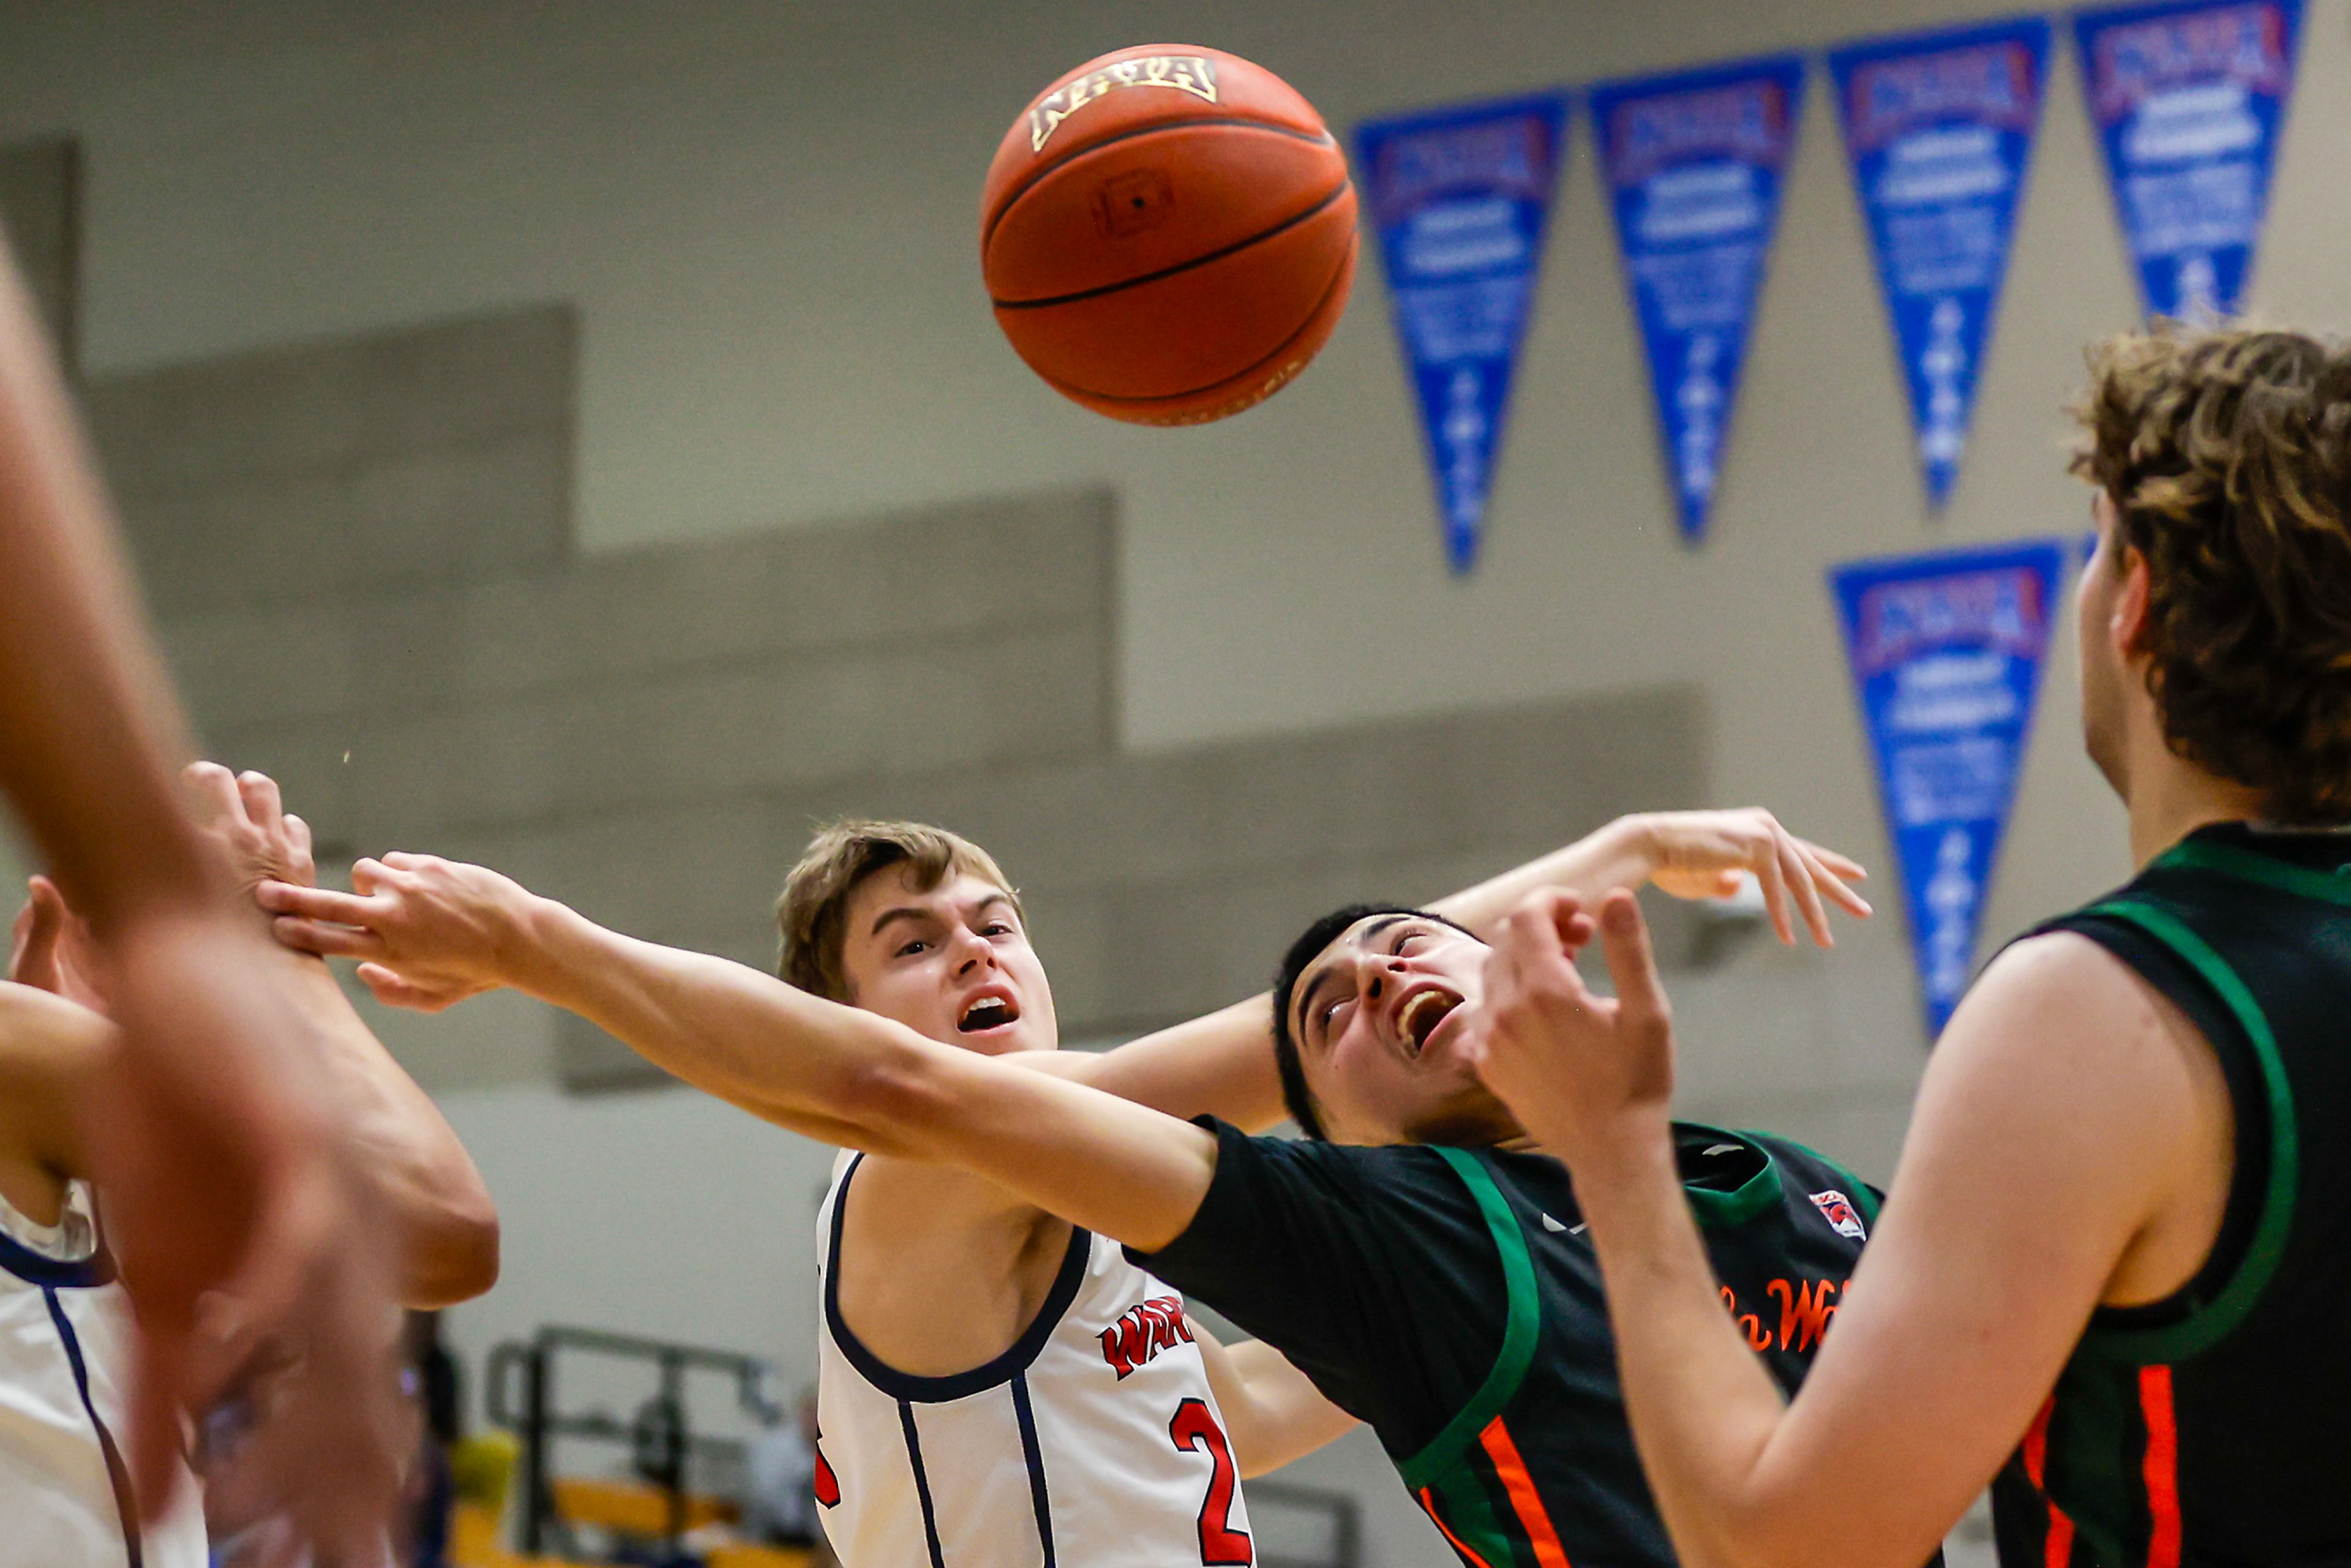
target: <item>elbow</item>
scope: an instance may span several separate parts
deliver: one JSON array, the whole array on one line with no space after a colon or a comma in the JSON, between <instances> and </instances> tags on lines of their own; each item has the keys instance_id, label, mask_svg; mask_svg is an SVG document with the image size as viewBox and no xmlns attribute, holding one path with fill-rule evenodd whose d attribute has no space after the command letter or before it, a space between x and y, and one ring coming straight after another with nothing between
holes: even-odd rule
<instances>
[{"instance_id":1,"label":"elbow","mask_svg":"<svg viewBox=\"0 0 2351 1568\"><path fill-rule=\"evenodd\" d=\"M495 1207L476 1180L474 1194L436 1206L434 1212L410 1226L402 1292L404 1305L420 1310L440 1309L478 1297L494 1288L500 1272L501 1227Z\"/></svg>"}]
</instances>

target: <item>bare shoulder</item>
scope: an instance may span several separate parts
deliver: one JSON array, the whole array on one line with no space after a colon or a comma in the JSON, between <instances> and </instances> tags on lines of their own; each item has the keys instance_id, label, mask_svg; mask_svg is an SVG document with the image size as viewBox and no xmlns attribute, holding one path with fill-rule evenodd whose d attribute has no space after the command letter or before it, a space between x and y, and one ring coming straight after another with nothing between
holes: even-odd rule
<instances>
[{"instance_id":1,"label":"bare shoulder","mask_svg":"<svg viewBox=\"0 0 2351 1568\"><path fill-rule=\"evenodd\" d=\"M2104 1300L2152 1299L2185 1278L2208 1248L2227 1188L2233 1117L2219 1059L2187 1016L2132 968L2091 938L2058 932L2015 944L1990 965L1950 1020L1929 1061L1895 1190L1929 1200L1938 1226L1949 1229L1959 1208L1993 1213L2010 1200L2021 1209L2063 1205L2078 1240L2095 1239Z\"/></svg>"},{"instance_id":2,"label":"bare shoulder","mask_svg":"<svg viewBox=\"0 0 2351 1568\"><path fill-rule=\"evenodd\" d=\"M2056 1069L2069 1060L2134 1057L2150 1044L2171 1041L2187 1023L2177 1009L2132 968L2096 942L2076 933L2058 931L2031 937L2009 946L1986 968L1954 1015L1944 1040L1959 1048L1959 1055L1998 1058L2017 1066L2032 1060Z\"/></svg>"}]
</instances>

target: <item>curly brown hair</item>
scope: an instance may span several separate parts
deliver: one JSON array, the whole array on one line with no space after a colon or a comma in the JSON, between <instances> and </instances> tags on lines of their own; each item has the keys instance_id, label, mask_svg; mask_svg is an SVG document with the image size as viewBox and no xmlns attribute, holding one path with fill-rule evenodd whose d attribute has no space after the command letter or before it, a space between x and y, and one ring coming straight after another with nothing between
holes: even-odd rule
<instances>
[{"instance_id":1,"label":"curly brown hair","mask_svg":"<svg viewBox=\"0 0 2351 1568\"><path fill-rule=\"evenodd\" d=\"M2337 822L2351 818L2351 350L2293 331L2241 328L2191 329L2166 323L2151 332L2121 335L2090 350L2091 387L2073 411L2085 431L2071 466L2112 498L2123 542L2144 555L2149 566L2148 680L2171 750L2209 771L2264 793L2269 815L2284 823Z\"/></svg>"}]
</instances>

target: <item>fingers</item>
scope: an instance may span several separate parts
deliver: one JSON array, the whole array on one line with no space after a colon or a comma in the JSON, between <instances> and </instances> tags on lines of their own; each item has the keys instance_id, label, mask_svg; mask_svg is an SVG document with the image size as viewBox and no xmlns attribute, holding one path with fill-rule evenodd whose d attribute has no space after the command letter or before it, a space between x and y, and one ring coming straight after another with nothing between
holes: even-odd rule
<instances>
[{"instance_id":1,"label":"fingers","mask_svg":"<svg viewBox=\"0 0 2351 1568\"><path fill-rule=\"evenodd\" d=\"M1782 831L1776 831L1777 853L1807 928L1816 944L1825 948L1834 946L1834 940L1815 881L1813 871L1792 836Z\"/></svg>"},{"instance_id":2,"label":"fingers","mask_svg":"<svg viewBox=\"0 0 2351 1568\"><path fill-rule=\"evenodd\" d=\"M284 817L280 789L274 779L257 771L248 770L235 776L235 785L248 820L266 830L271 828Z\"/></svg>"},{"instance_id":3,"label":"fingers","mask_svg":"<svg viewBox=\"0 0 2351 1568\"><path fill-rule=\"evenodd\" d=\"M308 887L274 881L261 883L256 890L256 900L264 910L275 915L298 916L356 926L368 926L384 914L383 904L374 898L324 888Z\"/></svg>"},{"instance_id":4,"label":"fingers","mask_svg":"<svg viewBox=\"0 0 2351 1568\"><path fill-rule=\"evenodd\" d=\"M1866 872L1854 862L1801 839L1794 841L1813 869L1813 884L1827 899L1859 918L1869 918L1874 912L1868 902L1848 885L1848 881L1865 879Z\"/></svg>"},{"instance_id":5,"label":"fingers","mask_svg":"<svg viewBox=\"0 0 2351 1568\"><path fill-rule=\"evenodd\" d=\"M1765 852L1758 856L1752 867L1758 878L1769 920L1774 934L1782 944L1794 944L1794 930L1790 916L1786 869L1778 853L1776 843L1767 841Z\"/></svg>"},{"instance_id":6,"label":"fingers","mask_svg":"<svg viewBox=\"0 0 2351 1568\"><path fill-rule=\"evenodd\" d=\"M55 883L44 875L28 878L28 901L15 920L7 978L54 993L61 988L59 950L69 915Z\"/></svg>"},{"instance_id":7,"label":"fingers","mask_svg":"<svg viewBox=\"0 0 2351 1568\"><path fill-rule=\"evenodd\" d=\"M327 923L298 916L280 915L272 920L272 934L284 946L319 956L375 960L388 956L383 938L362 927Z\"/></svg>"},{"instance_id":8,"label":"fingers","mask_svg":"<svg viewBox=\"0 0 2351 1568\"><path fill-rule=\"evenodd\" d=\"M183 777L199 824L208 828L219 828L246 819L245 803L235 778L226 768L210 761L197 761L183 768Z\"/></svg>"},{"instance_id":9,"label":"fingers","mask_svg":"<svg viewBox=\"0 0 2351 1568\"><path fill-rule=\"evenodd\" d=\"M382 964L364 961L357 968L356 975L378 1000L385 1005L427 1013L438 1013L462 998L434 988L414 984Z\"/></svg>"},{"instance_id":10,"label":"fingers","mask_svg":"<svg viewBox=\"0 0 2351 1568\"><path fill-rule=\"evenodd\" d=\"M289 841L298 860L305 865L313 863L313 834L305 819L293 813L287 813L283 820Z\"/></svg>"},{"instance_id":11,"label":"fingers","mask_svg":"<svg viewBox=\"0 0 2351 1568\"><path fill-rule=\"evenodd\" d=\"M1809 841L1798 839L1798 842L1811 857L1818 862L1837 877L1849 881L1866 880L1869 873L1861 863L1843 854Z\"/></svg>"},{"instance_id":12,"label":"fingers","mask_svg":"<svg viewBox=\"0 0 2351 1568\"><path fill-rule=\"evenodd\" d=\"M1613 892L1604 904L1600 923L1603 945L1620 1014L1627 1024L1663 1023L1671 1012L1656 968L1652 943L1635 898L1626 891Z\"/></svg>"}]
</instances>

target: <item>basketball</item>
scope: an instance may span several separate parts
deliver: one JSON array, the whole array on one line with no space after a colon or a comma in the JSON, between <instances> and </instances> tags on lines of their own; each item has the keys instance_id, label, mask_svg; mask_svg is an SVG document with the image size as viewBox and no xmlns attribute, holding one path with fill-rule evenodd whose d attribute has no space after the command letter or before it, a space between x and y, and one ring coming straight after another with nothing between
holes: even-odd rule
<instances>
[{"instance_id":1,"label":"basketball","mask_svg":"<svg viewBox=\"0 0 2351 1568\"><path fill-rule=\"evenodd\" d=\"M1327 340L1348 298L1357 255L1356 201L1343 153L1310 102L1271 72L1231 55L1194 46L1152 45L1114 51L1069 72L1034 99L1007 132L987 173L981 217L982 270L998 323L1023 361L1063 395L1107 416L1142 424L1183 425L1219 420L1259 402L1300 372Z\"/></svg>"}]
</instances>

